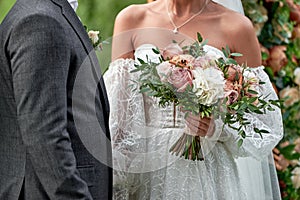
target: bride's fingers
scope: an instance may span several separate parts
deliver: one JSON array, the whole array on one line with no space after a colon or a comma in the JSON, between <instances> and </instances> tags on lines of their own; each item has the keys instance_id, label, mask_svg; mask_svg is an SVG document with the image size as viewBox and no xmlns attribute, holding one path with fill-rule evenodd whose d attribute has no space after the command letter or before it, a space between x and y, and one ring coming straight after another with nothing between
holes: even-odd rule
<instances>
[{"instance_id":1,"label":"bride's fingers","mask_svg":"<svg viewBox=\"0 0 300 200\"><path fill-rule=\"evenodd\" d=\"M188 122L195 125L195 126L199 126L201 123L201 125L203 124L208 126L210 124L211 120L211 118L206 117L202 118L199 116L197 116L189 114L186 118L186 121L190 121Z\"/></svg>"}]
</instances>

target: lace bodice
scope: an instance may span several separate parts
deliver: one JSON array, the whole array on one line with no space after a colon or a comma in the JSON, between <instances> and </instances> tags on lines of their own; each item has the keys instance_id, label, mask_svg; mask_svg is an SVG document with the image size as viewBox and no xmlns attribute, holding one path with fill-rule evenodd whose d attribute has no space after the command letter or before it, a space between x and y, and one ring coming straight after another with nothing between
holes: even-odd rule
<instances>
[{"instance_id":1,"label":"lace bodice","mask_svg":"<svg viewBox=\"0 0 300 200\"><path fill-rule=\"evenodd\" d=\"M192 200L197 199L238 199L256 199L261 200L281 198L271 187L278 187L276 180L272 177L266 175L262 176L266 168L274 170L267 161L271 151L282 137L282 126L280 110L262 115L247 115L253 124L246 130L248 136L245 140L241 149L237 147L238 133L226 127L222 130L222 124L221 120L216 120L216 130L212 138L203 138L203 146L205 153L205 161L192 161L183 159L169 153L169 149L183 132L185 122L181 111L176 111L176 122L174 127L174 109L172 105L165 108L159 107L156 99L147 96L133 90L130 86L136 78L136 74L129 73L139 61L130 59L118 59L110 64L108 71L104 74L104 78L108 93L111 108L110 121L111 134L113 141L114 171L114 199L188 199ZM262 66L252 70L258 77L266 83L259 88L259 93L271 99L277 99L276 94ZM145 44L136 49L134 57L146 60L146 56L153 62L158 61L158 56L152 52L153 45ZM253 127L262 127L270 132L261 139L255 132ZM223 56L222 51L210 46L205 46L205 50L219 56ZM256 169L258 175L248 175L246 170ZM239 157L244 157L243 164L239 166ZM250 183L256 185L252 189L248 189ZM249 165L248 160L255 164Z\"/></svg>"}]
</instances>

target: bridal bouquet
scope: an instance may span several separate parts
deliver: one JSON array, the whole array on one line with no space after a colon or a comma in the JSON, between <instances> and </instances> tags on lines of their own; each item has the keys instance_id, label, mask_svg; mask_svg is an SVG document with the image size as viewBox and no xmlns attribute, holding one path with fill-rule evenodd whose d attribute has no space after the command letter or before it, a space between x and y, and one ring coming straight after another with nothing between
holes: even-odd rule
<instances>
[{"instance_id":1,"label":"bridal bouquet","mask_svg":"<svg viewBox=\"0 0 300 200\"><path fill-rule=\"evenodd\" d=\"M262 84L251 70L245 66L241 66L231 57L242 56L238 53L230 53L229 47L222 49L224 58L210 52L205 52L203 48L207 41L203 41L201 36L198 32L198 41L189 46L180 47L178 43L173 43L166 48L162 53L157 49L153 49L154 53L159 54L160 59L160 63L155 63L148 59L145 61L138 58L140 64L135 65L135 69L131 73L140 72L139 77L137 82L139 91L151 96L159 98L159 105L163 107L168 106L172 104L179 107L186 115L191 114L201 117L208 117L221 118L224 124L237 131L240 137L238 144L240 147L247 136L245 129L250 123L244 116L245 113L250 113L263 114L268 110L274 110L273 105L279 106L279 102L275 100L266 100L257 92L257 87ZM186 128L183 134L174 145L170 148L170 152L176 155L183 156L187 159L194 160L204 160L203 153L202 154L200 136L191 132ZM255 128L255 132L261 136L269 131L263 129Z\"/></svg>"}]
</instances>

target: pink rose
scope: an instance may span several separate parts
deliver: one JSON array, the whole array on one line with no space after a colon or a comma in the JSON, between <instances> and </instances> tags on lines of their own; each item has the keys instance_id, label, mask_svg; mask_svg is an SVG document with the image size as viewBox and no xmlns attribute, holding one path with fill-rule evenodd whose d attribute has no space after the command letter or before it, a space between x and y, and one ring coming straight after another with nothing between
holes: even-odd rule
<instances>
[{"instance_id":1,"label":"pink rose","mask_svg":"<svg viewBox=\"0 0 300 200\"><path fill-rule=\"evenodd\" d=\"M220 69L217 66L215 60L218 58L208 55L206 55L202 57L197 57L194 61L194 63L193 63L195 67L200 67L204 69L209 67L213 67L217 69Z\"/></svg>"},{"instance_id":2,"label":"pink rose","mask_svg":"<svg viewBox=\"0 0 300 200\"><path fill-rule=\"evenodd\" d=\"M170 59L175 56L182 54L183 54L183 51L181 47L176 43L172 43L169 45L163 50L162 55L164 59Z\"/></svg>"},{"instance_id":3,"label":"pink rose","mask_svg":"<svg viewBox=\"0 0 300 200\"><path fill-rule=\"evenodd\" d=\"M227 97L228 99L226 103L226 105L230 105L236 102L239 96L239 93L235 90L230 90L226 92L225 93L224 97L226 98Z\"/></svg>"},{"instance_id":4,"label":"pink rose","mask_svg":"<svg viewBox=\"0 0 300 200\"><path fill-rule=\"evenodd\" d=\"M172 68L173 65L170 63L166 61L161 63L156 67L156 69L158 74L162 82L168 82L168 80L167 80L169 75L170 75Z\"/></svg>"},{"instance_id":5,"label":"pink rose","mask_svg":"<svg viewBox=\"0 0 300 200\"><path fill-rule=\"evenodd\" d=\"M178 67L174 67L171 72L169 77L168 78L168 82L174 86L177 90L179 92L184 92L184 91L188 85L192 86L192 82L193 78L192 72L189 69L185 68Z\"/></svg>"},{"instance_id":6,"label":"pink rose","mask_svg":"<svg viewBox=\"0 0 300 200\"><path fill-rule=\"evenodd\" d=\"M224 98L226 98L227 96L228 99L226 103L226 105L230 105L236 102L239 96L239 92L236 90L235 85L234 83L228 80L226 80L225 85L224 91L225 89Z\"/></svg>"}]
</instances>

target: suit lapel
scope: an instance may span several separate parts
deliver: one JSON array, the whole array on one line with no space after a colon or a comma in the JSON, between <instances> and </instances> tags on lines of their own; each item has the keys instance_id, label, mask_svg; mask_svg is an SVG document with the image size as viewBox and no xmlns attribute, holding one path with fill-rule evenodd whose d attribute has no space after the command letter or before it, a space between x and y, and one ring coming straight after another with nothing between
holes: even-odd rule
<instances>
[{"instance_id":1,"label":"suit lapel","mask_svg":"<svg viewBox=\"0 0 300 200\"><path fill-rule=\"evenodd\" d=\"M61 7L62 11L62 13L79 37L89 57L94 70L93 70L95 78L99 81L100 87L99 89L103 91L101 92L100 93L100 98L102 102L105 102L104 108L106 112L104 114L106 123L108 124L109 103L108 102L106 91L102 77L100 68L95 52L93 51L93 47L91 42L83 26L78 17L72 8L67 1L68 0L51 0L52 2ZM106 133L109 133L108 129Z\"/></svg>"},{"instance_id":2,"label":"suit lapel","mask_svg":"<svg viewBox=\"0 0 300 200\"><path fill-rule=\"evenodd\" d=\"M88 54L93 49L92 45L88 36L85 29L84 28L78 17L72 8L67 1L68 0L50 0L54 3L61 7L62 11L62 13L66 19L72 27L80 39L84 47Z\"/></svg>"}]
</instances>

